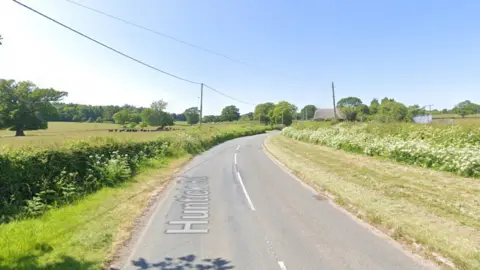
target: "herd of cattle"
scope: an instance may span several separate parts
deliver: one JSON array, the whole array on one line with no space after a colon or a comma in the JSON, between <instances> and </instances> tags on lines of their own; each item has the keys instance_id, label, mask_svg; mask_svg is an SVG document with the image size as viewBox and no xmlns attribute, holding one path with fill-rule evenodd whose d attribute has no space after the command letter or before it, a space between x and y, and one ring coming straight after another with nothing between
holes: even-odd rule
<instances>
[{"instance_id":1,"label":"herd of cattle","mask_svg":"<svg viewBox=\"0 0 480 270\"><path fill-rule=\"evenodd\" d=\"M107 131L112 132L152 132L165 131L176 130L170 127L159 127L155 129L110 129Z\"/></svg>"}]
</instances>

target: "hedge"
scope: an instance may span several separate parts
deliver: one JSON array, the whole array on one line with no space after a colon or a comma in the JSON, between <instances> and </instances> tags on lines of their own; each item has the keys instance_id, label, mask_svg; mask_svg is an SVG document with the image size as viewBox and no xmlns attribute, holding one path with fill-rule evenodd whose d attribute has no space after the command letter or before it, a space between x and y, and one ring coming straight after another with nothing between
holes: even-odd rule
<instances>
[{"instance_id":1,"label":"hedge","mask_svg":"<svg viewBox=\"0 0 480 270\"><path fill-rule=\"evenodd\" d=\"M215 145L234 138L262 133L266 131L267 127L236 127L225 131L214 129L191 130L179 132L175 139L161 138L150 141L121 141L114 138L97 138L86 141L77 141L58 149L46 149L35 151L26 148L0 153L0 223L5 223L18 218L39 215L49 208L72 202L79 197L93 192L105 186L113 186L130 178L144 161L154 158L171 157L185 153L195 154L205 150Z\"/></svg>"}]
</instances>

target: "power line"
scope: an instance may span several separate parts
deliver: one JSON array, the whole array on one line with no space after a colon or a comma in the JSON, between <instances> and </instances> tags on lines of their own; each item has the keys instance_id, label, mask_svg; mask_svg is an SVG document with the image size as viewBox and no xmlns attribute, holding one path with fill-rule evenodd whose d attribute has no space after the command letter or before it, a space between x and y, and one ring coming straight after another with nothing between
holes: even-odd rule
<instances>
[{"instance_id":1,"label":"power line","mask_svg":"<svg viewBox=\"0 0 480 270\"><path fill-rule=\"evenodd\" d=\"M167 75L183 81L198 85L202 85L202 83L193 81L173 74L162 70L155 67L139 60L126 54L115 49L103 43L84 34L56 20L16 0L11 0L14 2L28 9L41 16L62 26L94 42L123 56L138 63L155 70ZM244 101L239 100L235 98L213 88L207 85L203 85L206 87L217 93L236 101L246 104L251 105L255 105Z\"/></svg>"},{"instance_id":2,"label":"power line","mask_svg":"<svg viewBox=\"0 0 480 270\"><path fill-rule=\"evenodd\" d=\"M68 2L102 15L106 16L112 19L117 20L124 23L144 30L163 37L183 44L191 47L223 58L228 60L248 67L266 71L265 69L260 67L255 66L243 61L234 58L197 45L191 43L177 38L157 31L152 29L132 22L110 14L93 8L79 3L71 0L64 0Z\"/></svg>"},{"instance_id":3,"label":"power line","mask_svg":"<svg viewBox=\"0 0 480 270\"><path fill-rule=\"evenodd\" d=\"M249 103L235 98L219 91L215 89L208 85L204 84L205 87L213 91L226 97L241 103L249 105L254 105L256 104Z\"/></svg>"},{"instance_id":4,"label":"power line","mask_svg":"<svg viewBox=\"0 0 480 270\"><path fill-rule=\"evenodd\" d=\"M30 7L26 5L15 0L11 0L14 2L32 11L37 14L66 28L76 33L77 34L82 36L94 42L123 56L138 63L165 74L183 81L198 85L201 83L186 79L178 76L168 72L164 71L130 56L111 47L101 42L82 33L56 20Z\"/></svg>"}]
</instances>

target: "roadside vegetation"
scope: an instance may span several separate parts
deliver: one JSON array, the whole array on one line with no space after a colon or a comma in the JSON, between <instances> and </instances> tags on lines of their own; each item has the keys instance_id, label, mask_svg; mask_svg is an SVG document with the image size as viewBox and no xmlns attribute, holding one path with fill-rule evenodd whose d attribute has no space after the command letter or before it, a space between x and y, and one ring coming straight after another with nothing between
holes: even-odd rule
<instances>
[{"instance_id":1,"label":"roadside vegetation","mask_svg":"<svg viewBox=\"0 0 480 270\"><path fill-rule=\"evenodd\" d=\"M346 149L358 153L364 151L354 143L349 144L345 137L354 134L366 140L364 133L367 128L357 128L338 127L330 130L320 132L321 136L311 136L335 148L297 141L281 135L269 137L265 143L266 148L300 178L320 192L329 195L340 205L353 213L358 217L367 221L407 246L414 251L447 267L455 267L459 269L480 269L480 253L478 249L480 241L480 179L464 178L451 174L397 163L385 160L338 150L334 148ZM412 132L419 136L423 134L432 142L440 138L440 134L428 129L421 134L422 127L413 128ZM287 129L283 133L306 138L299 135L309 131L296 131ZM384 128L377 126L377 136L385 132ZM464 134L462 144L469 144L468 136ZM409 134L398 134L392 138L400 138ZM358 141L353 137L349 137L354 142ZM448 132L460 132L457 130L449 130ZM379 143L374 138L372 143ZM328 136L335 136L331 140Z\"/></svg>"},{"instance_id":2,"label":"roadside vegetation","mask_svg":"<svg viewBox=\"0 0 480 270\"><path fill-rule=\"evenodd\" d=\"M151 179L142 174L138 177L144 181L132 181L132 176L137 175L147 168L161 168L173 161L171 169L156 172L165 175L170 173L186 157L203 151L226 140L265 132L269 127L249 124L224 124L215 126L191 127L186 129L161 133L173 135L144 141L116 139L112 137L70 141L59 148L42 147L38 148L22 147L0 153L0 165L2 169L0 176L1 195L0 210L0 260L0 269L59 269L89 267L96 270L112 252L112 244L120 238L117 226L122 227L120 235L127 235L126 231L148 200L144 197L131 200L121 201L137 191L147 197L153 188L151 184L159 180ZM62 229L74 226L72 231ZM135 208L132 214L127 210L131 208ZM168 180L161 178L160 184ZM111 212L108 207L115 207Z\"/></svg>"},{"instance_id":3,"label":"roadside vegetation","mask_svg":"<svg viewBox=\"0 0 480 270\"><path fill-rule=\"evenodd\" d=\"M343 123L334 126L322 128L312 128L299 126L286 128L282 131L283 135L294 139L344 150L350 152L360 153L371 156L378 156L404 163L411 164L443 171L453 172L465 177L480 177L480 126L476 125L449 126L443 125L388 124L355 124Z\"/></svg>"}]
</instances>

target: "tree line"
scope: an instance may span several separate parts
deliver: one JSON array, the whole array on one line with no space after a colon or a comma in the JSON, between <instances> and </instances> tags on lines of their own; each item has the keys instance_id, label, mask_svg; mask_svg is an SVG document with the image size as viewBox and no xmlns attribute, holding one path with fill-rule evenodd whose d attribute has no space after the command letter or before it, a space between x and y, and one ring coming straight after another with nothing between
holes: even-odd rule
<instances>
[{"instance_id":1,"label":"tree line","mask_svg":"<svg viewBox=\"0 0 480 270\"><path fill-rule=\"evenodd\" d=\"M124 126L134 127L138 125L142 127L151 126L158 126L162 127L174 124L174 121L185 121L189 124L197 124L200 119L200 110L196 107L190 107L182 113L169 113L165 111L168 103L162 100L153 101L149 108L129 105L117 106L113 105L99 106L65 103L59 102L69 93L49 88L45 89L39 88L29 81L0 80L0 129L8 129L16 132L16 136L24 136L24 130L47 129L49 121L84 122L113 122ZM357 97L347 97L339 100L337 106L341 113L340 118L351 121L364 121L373 120L382 122L411 121L414 116L427 114L425 108L418 105L407 106L390 98L385 97L380 101L374 98L369 105L365 104ZM299 111L295 105L286 101L281 101L277 103L269 102L256 105L254 111L241 115L239 109L233 105L225 106L219 115L206 115L201 118L205 123L243 120L248 121L255 120L265 124L277 124L290 125L293 120L304 119L313 119L317 109L315 105L306 105ZM467 100L458 104L451 110L443 109L442 113L454 113L463 116L480 113L480 105ZM430 113L440 113L437 109Z\"/></svg>"},{"instance_id":2,"label":"tree line","mask_svg":"<svg viewBox=\"0 0 480 270\"><path fill-rule=\"evenodd\" d=\"M421 107L417 105L406 106L405 104L396 101L392 98L385 97L380 102L377 98L372 100L369 105L363 104L359 98L355 97L347 97L339 100L337 106L342 113L342 117L346 120L351 121L368 121L372 120L382 122L393 122L397 121L406 122L412 122L413 117L423 115L430 114L449 113L458 114L463 117L470 114L480 114L480 105L473 103L468 100L459 103L449 110L448 109L427 111L425 107Z\"/></svg>"},{"instance_id":3,"label":"tree line","mask_svg":"<svg viewBox=\"0 0 480 270\"><path fill-rule=\"evenodd\" d=\"M195 124L199 122L200 113L197 107L188 108L182 113L166 113L168 102L161 100L154 101L148 108L129 105L118 106L114 105L100 106L66 103L59 102L69 93L50 88L46 89L39 88L29 81L16 82L12 80L6 80L0 79L0 129L8 129L16 132L16 136L24 136L24 130L35 130L48 128L48 122L54 121L75 122L112 122L127 127L136 127L157 126L162 127L174 124L174 121L185 121L189 124ZM210 115L203 117L204 122L236 121L240 119L250 120L254 117L252 112L241 116L237 107L232 104L224 108L219 116Z\"/></svg>"}]
</instances>

